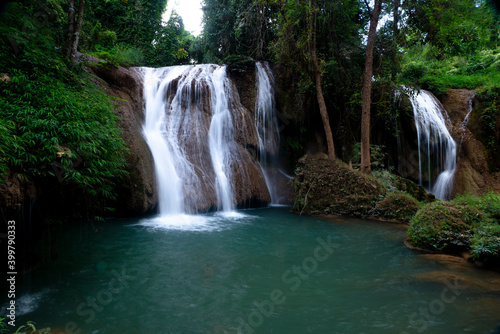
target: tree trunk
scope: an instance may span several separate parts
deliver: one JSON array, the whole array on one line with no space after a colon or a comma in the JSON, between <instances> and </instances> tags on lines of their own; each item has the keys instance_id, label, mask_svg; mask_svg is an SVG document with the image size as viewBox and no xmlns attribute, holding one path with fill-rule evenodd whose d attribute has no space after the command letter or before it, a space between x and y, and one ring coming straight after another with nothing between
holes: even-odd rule
<instances>
[{"instance_id":1,"label":"tree trunk","mask_svg":"<svg viewBox=\"0 0 500 334\"><path fill-rule=\"evenodd\" d=\"M68 29L67 40L66 40L64 53L67 58L69 59L71 54L71 50L73 43L74 34L75 26L75 15L74 0L69 0L68 3L69 3L68 12Z\"/></svg>"},{"instance_id":2,"label":"tree trunk","mask_svg":"<svg viewBox=\"0 0 500 334\"><path fill-rule=\"evenodd\" d=\"M310 47L311 57L313 65L315 78L316 92L320 113L324 127L327 144L328 152L328 158L332 161L335 157L335 149L329 119L328 113L326 105L322 91L321 80L321 73L317 57L316 48L316 31L317 9L317 0L314 0L312 11L312 18L310 18L310 25L311 43Z\"/></svg>"},{"instance_id":3,"label":"tree trunk","mask_svg":"<svg viewBox=\"0 0 500 334\"><path fill-rule=\"evenodd\" d=\"M392 71L391 72L391 79L394 81L398 72L397 59L397 50L399 39L399 31L398 27L399 21L399 14L400 0L393 0L394 9L393 18L393 39L392 43L393 60L392 58L393 63L391 67Z\"/></svg>"},{"instance_id":4,"label":"tree trunk","mask_svg":"<svg viewBox=\"0 0 500 334\"><path fill-rule=\"evenodd\" d=\"M74 33L74 37L71 50L70 61L73 62L75 61L78 46L80 37L84 11L85 0L80 0L79 5L78 17Z\"/></svg>"},{"instance_id":5,"label":"tree trunk","mask_svg":"<svg viewBox=\"0 0 500 334\"><path fill-rule=\"evenodd\" d=\"M376 30L381 9L382 0L375 0L375 5L373 10L370 14L370 24L367 43L364 80L362 92L362 108L361 131L361 171L368 174L371 173L370 150L370 119L371 97L371 92L373 69L373 52L376 35Z\"/></svg>"},{"instance_id":6,"label":"tree trunk","mask_svg":"<svg viewBox=\"0 0 500 334\"><path fill-rule=\"evenodd\" d=\"M68 33L65 48L65 54L68 59L73 63L75 59L80 37L84 11L85 0L79 0L78 17L75 21L75 5L74 0L68 0L69 4L68 15Z\"/></svg>"}]
</instances>

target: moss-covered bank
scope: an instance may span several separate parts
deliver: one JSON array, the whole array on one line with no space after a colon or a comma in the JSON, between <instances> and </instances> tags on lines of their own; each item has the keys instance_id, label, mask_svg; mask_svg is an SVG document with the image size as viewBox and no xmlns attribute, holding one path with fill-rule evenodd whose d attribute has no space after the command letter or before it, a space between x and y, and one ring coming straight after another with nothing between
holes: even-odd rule
<instances>
[{"instance_id":1,"label":"moss-covered bank","mask_svg":"<svg viewBox=\"0 0 500 334\"><path fill-rule=\"evenodd\" d=\"M294 212L309 214L321 214L348 215L360 217L371 216L375 207L377 202L382 198L386 191L385 189L375 178L349 168L349 166L339 160L330 160L324 155L318 155L312 156L306 155L299 160L294 181L294 188L296 195L296 199L293 208Z\"/></svg>"},{"instance_id":2,"label":"moss-covered bank","mask_svg":"<svg viewBox=\"0 0 500 334\"><path fill-rule=\"evenodd\" d=\"M452 201L441 201L430 204L418 211L411 221L408 231L407 243L411 246L427 251L454 254L465 252L470 252L472 258L476 263L492 267L500 268L500 194L489 193L483 196L463 196L456 198Z\"/></svg>"}]
</instances>

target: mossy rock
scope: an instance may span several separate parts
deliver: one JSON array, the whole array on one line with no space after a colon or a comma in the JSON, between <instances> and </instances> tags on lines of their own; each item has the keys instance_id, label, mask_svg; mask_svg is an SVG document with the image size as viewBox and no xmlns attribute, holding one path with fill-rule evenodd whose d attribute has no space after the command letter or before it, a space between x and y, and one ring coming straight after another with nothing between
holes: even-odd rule
<instances>
[{"instance_id":1,"label":"mossy rock","mask_svg":"<svg viewBox=\"0 0 500 334\"><path fill-rule=\"evenodd\" d=\"M434 195L427 192L423 186L416 183L410 180L399 177L395 185L397 190L405 192L409 194L419 201L432 202L435 200Z\"/></svg>"},{"instance_id":2,"label":"mossy rock","mask_svg":"<svg viewBox=\"0 0 500 334\"><path fill-rule=\"evenodd\" d=\"M354 170L339 160L329 160L325 155L305 156L299 160L293 185L296 194L296 198L293 210L297 213L347 215L361 217L371 216L376 210L376 204L387 190L375 178Z\"/></svg>"},{"instance_id":3,"label":"mossy rock","mask_svg":"<svg viewBox=\"0 0 500 334\"><path fill-rule=\"evenodd\" d=\"M471 206L443 201L429 204L419 210L410 222L407 241L411 245L415 247L431 251L450 253L456 253L469 250L474 233L474 229L478 227L480 224L488 219L482 212Z\"/></svg>"},{"instance_id":4,"label":"mossy rock","mask_svg":"<svg viewBox=\"0 0 500 334\"><path fill-rule=\"evenodd\" d=\"M409 222L411 219L421 207L420 203L413 197L407 194L399 192L391 192L383 199L377 204L377 208L382 211L381 212L383 216L389 219L398 221L399 222Z\"/></svg>"}]
</instances>

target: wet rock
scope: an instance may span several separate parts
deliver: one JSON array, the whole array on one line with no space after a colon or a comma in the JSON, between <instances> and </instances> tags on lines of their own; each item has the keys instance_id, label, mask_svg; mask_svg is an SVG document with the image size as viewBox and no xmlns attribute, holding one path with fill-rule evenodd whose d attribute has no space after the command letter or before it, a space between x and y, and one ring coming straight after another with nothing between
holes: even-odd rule
<instances>
[{"instance_id":1,"label":"wet rock","mask_svg":"<svg viewBox=\"0 0 500 334\"><path fill-rule=\"evenodd\" d=\"M122 216L140 215L153 211L157 205L157 193L153 158L142 134L142 125L144 121L142 90L142 77L138 69L130 68L124 68L102 67L94 64L91 68L95 75L105 81L101 84L106 90L109 95L116 97L115 102L117 106L116 113L120 120L120 126L123 132L123 137L129 152L126 157L128 174L119 181L118 192L118 206L116 214Z\"/></svg>"},{"instance_id":2,"label":"wet rock","mask_svg":"<svg viewBox=\"0 0 500 334\"><path fill-rule=\"evenodd\" d=\"M457 144L457 168L454 181L452 196L466 193L480 195L490 190L500 191L500 186L497 178L490 172L486 154L487 150L483 143L479 140L481 135L481 124L478 111L476 107L477 102L474 96L474 91L462 89L449 89L445 95L441 97L442 102L449 115L453 130L452 135ZM466 117L472 109L472 110L466 122Z\"/></svg>"},{"instance_id":3,"label":"wet rock","mask_svg":"<svg viewBox=\"0 0 500 334\"><path fill-rule=\"evenodd\" d=\"M22 212L24 206L36 200L36 190L34 184L29 181L22 175L12 173L8 173L2 176L5 182L0 182L0 208L2 211L4 220L8 220L15 219L16 216Z\"/></svg>"}]
</instances>

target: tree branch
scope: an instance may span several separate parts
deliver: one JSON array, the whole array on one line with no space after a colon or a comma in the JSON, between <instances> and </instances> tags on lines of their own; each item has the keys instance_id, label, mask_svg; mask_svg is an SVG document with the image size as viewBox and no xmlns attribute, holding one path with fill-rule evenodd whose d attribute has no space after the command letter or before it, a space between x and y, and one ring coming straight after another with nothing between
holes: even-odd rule
<instances>
[{"instance_id":1,"label":"tree branch","mask_svg":"<svg viewBox=\"0 0 500 334\"><path fill-rule=\"evenodd\" d=\"M364 4L365 3L368 10L370 17L372 15L371 12L371 10L369 4L367 0L364 0Z\"/></svg>"}]
</instances>

